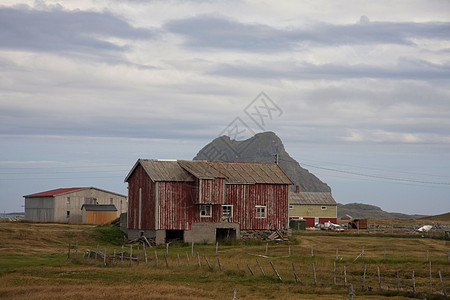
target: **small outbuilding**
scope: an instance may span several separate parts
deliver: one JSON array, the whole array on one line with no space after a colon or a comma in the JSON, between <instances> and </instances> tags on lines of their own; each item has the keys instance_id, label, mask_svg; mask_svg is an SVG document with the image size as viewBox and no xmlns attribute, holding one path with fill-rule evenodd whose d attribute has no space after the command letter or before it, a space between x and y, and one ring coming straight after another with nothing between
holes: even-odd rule
<instances>
[{"instance_id":1,"label":"small outbuilding","mask_svg":"<svg viewBox=\"0 0 450 300\"><path fill-rule=\"evenodd\" d=\"M306 227L313 227L317 224L323 224L329 221L333 223L337 223L337 203L333 198L331 193L327 192L289 192L289 220L297 220L302 219L306 221Z\"/></svg>"},{"instance_id":2,"label":"small outbuilding","mask_svg":"<svg viewBox=\"0 0 450 300\"><path fill-rule=\"evenodd\" d=\"M127 211L127 196L112 192L93 187L74 187L70 188L60 188L23 196L25 199L25 220L40 222L80 223L82 223L82 206L86 204L105 204L114 205L116 209L115 214L115 218L119 218L120 214Z\"/></svg>"},{"instance_id":3,"label":"small outbuilding","mask_svg":"<svg viewBox=\"0 0 450 300\"><path fill-rule=\"evenodd\" d=\"M98 204L83 204L81 209L82 211L82 224L91 224L95 225L100 224L105 224L114 220L117 218L117 208L112 204L96 205Z\"/></svg>"}]
</instances>

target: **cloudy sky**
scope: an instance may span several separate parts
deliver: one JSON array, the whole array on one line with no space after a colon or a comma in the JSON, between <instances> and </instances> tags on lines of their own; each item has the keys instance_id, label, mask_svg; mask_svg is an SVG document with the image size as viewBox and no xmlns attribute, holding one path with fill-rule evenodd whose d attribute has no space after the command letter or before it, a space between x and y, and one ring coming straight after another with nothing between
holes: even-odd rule
<instances>
[{"instance_id":1,"label":"cloudy sky","mask_svg":"<svg viewBox=\"0 0 450 300\"><path fill-rule=\"evenodd\" d=\"M18 1L1 0L0 12L0 211L23 211L23 195L59 187L94 186L126 194L125 176L138 158L167 158L192 159L203 146L226 130L236 117L255 132L274 131L283 139L286 150L302 165L331 186L335 199L342 203L360 202L380 206L385 210L409 213L436 214L450 211L450 13L450 1L238 1L140 1L85 0L79 1ZM265 93L279 109L260 127L246 110L261 92Z\"/></svg>"}]
</instances>

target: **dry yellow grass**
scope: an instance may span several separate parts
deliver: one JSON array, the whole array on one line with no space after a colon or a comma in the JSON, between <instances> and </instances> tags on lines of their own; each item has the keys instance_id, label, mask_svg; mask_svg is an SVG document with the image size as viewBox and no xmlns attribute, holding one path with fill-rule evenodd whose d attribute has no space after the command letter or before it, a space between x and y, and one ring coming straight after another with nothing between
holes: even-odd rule
<instances>
[{"instance_id":1,"label":"dry yellow grass","mask_svg":"<svg viewBox=\"0 0 450 300\"><path fill-rule=\"evenodd\" d=\"M405 299L411 295L411 270L416 271L416 286L419 298L427 294L429 282L426 255L427 248L432 262L433 281L432 287L436 298L442 289L436 271L440 269L447 285L450 274L450 265L446 256L450 247L449 241L426 238L388 236L327 234L322 232L297 232L291 244L291 257L288 257L288 244L269 244L269 259L248 254L265 255L265 243L251 243L246 245L220 246L216 257L214 245L195 245L194 256L190 255L191 251L190 245L177 244L170 246L168 260L170 268L166 268L163 254L166 247L156 247L160 265L155 268L154 249L147 249L149 264L144 264L142 247L140 251L141 264L133 262L130 268L126 259L123 265L117 259L114 265L103 266L103 260L98 258L97 264L83 258L83 250L95 248L100 234L92 226L56 224L15 223L0 223L0 298L9 299L152 299L232 299L235 287L238 299L347 299L348 288L344 286L343 269L346 265L347 281L354 284L357 299ZM78 259L67 260L67 246L69 242L79 241ZM381 268L382 288L391 292L378 293L377 266ZM366 288L373 291L362 292L362 274L365 262L367 266ZM333 266L337 247L339 251L339 257L336 263L337 285L333 286ZM100 249L107 248L108 253L119 250L120 246L100 243ZM396 294L396 271L400 272L402 293ZM278 281L270 265L271 260L283 279L282 284ZM292 271L293 262L302 284L296 284ZM313 262L316 270L317 286L313 283L312 270ZM262 276L256 261L257 257L267 276ZM218 272L217 256L221 261L224 271ZM353 262L363 248L365 256ZM200 255L202 267L197 266L197 250ZM213 270L209 270L204 257L208 258ZM191 265L187 266L186 253L188 251ZM180 254L182 267L178 266L177 255ZM251 275L246 264L250 266L255 275ZM388 256L384 260L384 248ZM310 255L314 247L314 258Z\"/></svg>"}]
</instances>

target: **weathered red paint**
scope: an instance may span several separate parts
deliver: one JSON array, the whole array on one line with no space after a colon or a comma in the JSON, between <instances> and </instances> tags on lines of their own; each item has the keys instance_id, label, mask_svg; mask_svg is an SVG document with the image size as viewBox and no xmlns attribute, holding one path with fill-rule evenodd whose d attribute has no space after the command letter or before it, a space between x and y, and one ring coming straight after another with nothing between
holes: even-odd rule
<instances>
[{"instance_id":1,"label":"weathered red paint","mask_svg":"<svg viewBox=\"0 0 450 300\"><path fill-rule=\"evenodd\" d=\"M304 217L303 219L306 221L305 224L306 227L315 227L315 218Z\"/></svg>"},{"instance_id":2,"label":"weathered red paint","mask_svg":"<svg viewBox=\"0 0 450 300\"><path fill-rule=\"evenodd\" d=\"M250 229L279 229L288 227L288 192L289 186L285 184L226 184L224 178L206 179L193 178L192 182L178 181L161 181L153 182L142 166L138 165L128 179L129 188L128 213L128 228L147 230L162 229L178 229L183 230L190 229L193 222L222 222L222 205L233 205L232 217L227 221L232 222L239 222L241 230ZM200 205L212 205L212 217L200 217ZM256 218L256 206L266 206L266 218ZM139 194L141 198L141 210L139 210ZM141 216L139 225L139 212Z\"/></svg>"},{"instance_id":3,"label":"weathered red paint","mask_svg":"<svg viewBox=\"0 0 450 300\"><path fill-rule=\"evenodd\" d=\"M329 221L332 223L337 224L337 218L319 218L319 224L324 224Z\"/></svg>"}]
</instances>

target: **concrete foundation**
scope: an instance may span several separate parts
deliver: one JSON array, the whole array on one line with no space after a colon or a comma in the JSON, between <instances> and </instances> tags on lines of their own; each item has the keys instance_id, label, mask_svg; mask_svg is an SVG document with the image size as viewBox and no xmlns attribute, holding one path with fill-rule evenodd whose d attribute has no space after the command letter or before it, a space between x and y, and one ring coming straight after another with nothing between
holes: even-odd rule
<instances>
[{"instance_id":1,"label":"concrete foundation","mask_svg":"<svg viewBox=\"0 0 450 300\"><path fill-rule=\"evenodd\" d=\"M225 229L229 229L233 233L233 237L239 240L240 238L240 228L239 223L219 222L220 223L206 222L200 222L192 224L191 230L184 230L184 242L192 243L190 242L199 243L216 243L216 238L218 234L218 230Z\"/></svg>"}]
</instances>

